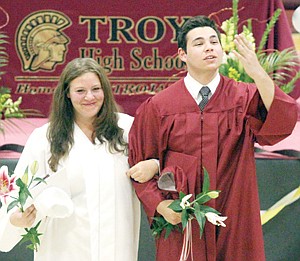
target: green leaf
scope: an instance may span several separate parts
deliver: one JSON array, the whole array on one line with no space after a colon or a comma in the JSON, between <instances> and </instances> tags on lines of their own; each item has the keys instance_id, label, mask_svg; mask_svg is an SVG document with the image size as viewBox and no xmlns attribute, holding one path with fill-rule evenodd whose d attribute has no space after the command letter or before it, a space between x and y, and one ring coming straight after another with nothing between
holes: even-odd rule
<instances>
[{"instance_id":1,"label":"green leaf","mask_svg":"<svg viewBox=\"0 0 300 261\"><path fill-rule=\"evenodd\" d=\"M212 212L219 215L220 214L222 214L213 208L205 205L201 205L200 208L201 211L205 213L203 214L209 213L207 212Z\"/></svg>"},{"instance_id":2,"label":"green leaf","mask_svg":"<svg viewBox=\"0 0 300 261\"><path fill-rule=\"evenodd\" d=\"M39 236L43 235L40 233L38 233L38 228L41 222L42 221L39 221L36 226L29 229L25 228L26 234L22 235L22 239L20 242L20 244L22 244L29 241L31 243L26 247L35 251L37 251L40 244Z\"/></svg>"},{"instance_id":3,"label":"green leaf","mask_svg":"<svg viewBox=\"0 0 300 261\"><path fill-rule=\"evenodd\" d=\"M286 84L285 84L279 87L286 93L289 93L294 89L296 81L299 79L300 79L300 71L298 71L295 76L291 79L291 81Z\"/></svg>"},{"instance_id":4,"label":"green leaf","mask_svg":"<svg viewBox=\"0 0 300 261\"><path fill-rule=\"evenodd\" d=\"M159 238L164 229L166 229L166 232L164 238L167 239L172 231L176 230L180 231L180 227L177 225L173 225L169 223L161 216L157 217L152 217L153 221L151 226L151 230L152 236L156 237L154 238Z\"/></svg>"},{"instance_id":5,"label":"green leaf","mask_svg":"<svg viewBox=\"0 0 300 261\"><path fill-rule=\"evenodd\" d=\"M31 244L29 245L27 245L26 248L27 248L34 251L35 249L35 245Z\"/></svg>"},{"instance_id":6,"label":"green leaf","mask_svg":"<svg viewBox=\"0 0 300 261\"><path fill-rule=\"evenodd\" d=\"M164 228L167 224L167 221L161 216L157 217L154 217L152 218L153 220L151 227L152 235L153 236L157 238L160 237L161 234Z\"/></svg>"},{"instance_id":7,"label":"green leaf","mask_svg":"<svg viewBox=\"0 0 300 261\"><path fill-rule=\"evenodd\" d=\"M182 200L186 195L186 194L181 191L179 193L179 197L180 203Z\"/></svg>"},{"instance_id":8,"label":"green leaf","mask_svg":"<svg viewBox=\"0 0 300 261\"><path fill-rule=\"evenodd\" d=\"M34 228L37 229L39 226L42 220L40 220L36 225Z\"/></svg>"},{"instance_id":9,"label":"green leaf","mask_svg":"<svg viewBox=\"0 0 300 261\"><path fill-rule=\"evenodd\" d=\"M23 193L28 197L29 195L32 199L32 196L29 190L28 191L28 187L23 183L21 179L18 179L16 182L16 184L20 187L19 194L22 193Z\"/></svg>"},{"instance_id":10,"label":"green leaf","mask_svg":"<svg viewBox=\"0 0 300 261\"><path fill-rule=\"evenodd\" d=\"M169 223L166 227L166 232L164 238L167 239L172 231L173 229L173 225Z\"/></svg>"},{"instance_id":11,"label":"green leaf","mask_svg":"<svg viewBox=\"0 0 300 261\"><path fill-rule=\"evenodd\" d=\"M279 18L280 15L282 11L279 7L273 14L271 18L269 23L267 23L267 26L264 32L259 45L257 49L259 51L263 49L268 39L268 37L271 31Z\"/></svg>"},{"instance_id":12,"label":"green leaf","mask_svg":"<svg viewBox=\"0 0 300 261\"><path fill-rule=\"evenodd\" d=\"M195 210L195 216L197 221L199 225L200 233L200 238L202 238L203 233L205 225L206 220L205 215L206 214L202 212L199 204L197 202L194 204Z\"/></svg>"},{"instance_id":13,"label":"green leaf","mask_svg":"<svg viewBox=\"0 0 300 261\"><path fill-rule=\"evenodd\" d=\"M19 201L22 208L23 208L25 204L28 197L28 194L22 190L23 191L19 191Z\"/></svg>"},{"instance_id":14,"label":"green leaf","mask_svg":"<svg viewBox=\"0 0 300 261\"><path fill-rule=\"evenodd\" d=\"M19 202L18 200L15 200L13 201L9 204L7 208L7 212L14 208L14 207L18 206Z\"/></svg>"},{"instance_id":15,"label":"green leaf","mask_svg":"<svg viewBox=\"0 0 300 261\"><path fill-rule=\"evenodd\" d=\"M23 188L24 194L25 192L28 196L32 197L30 192L27 186Z\"/></svg>"},{"instance_id":16,"label":"green leaf","mask_svg":"<svg viewBox=\"0 0 300 261\"><path fill-rule=\"evenodd\" d=\"M186 211L188 215L188 216L192 216L194 213L194 209L190 207L186 207Z\"/></svg>"},{"instance_id":17,"label":"green leaf","mask_svg":"<svg viewBox=\"0 0 300 261\"><path fill-rule=\"evenodd\" d=\"M211 201L211 198L205 194L201 196L196 198L196 202L199 204L203 204L209 201L210 199Z\"/></svg>"},{"instance_id":18,"label":"green leaf","mask_svg":"<svg viewBox=\"0 0 300 261\"><path fill-rule=\"evenodd\" d=\"M299 74L297 78L297 73L295 69L299 66L299 63L297 51L293 48L288 48L281 51L276 50L271 52L263 51L259 51L257 54L260 63L264 69L274 81L281 89L287 93L293 90L295 82L299 76ZM287 81L290 88L283 88ZM292 78L292 74L296 73L296 78Z\"/></svg>"},{"instance_id":19,"label":"green leaf","mask_svg":"<svg viewBox=\"0 0 300 261\"><path fill-rule=\"evenodd\" d=\"M179 200L175 200L167 207L173 210L175 212L181 212L182 210L181 205L180 207L180 203L181 201Z\"/></svg>"},{"instance_id":20,"label":"green leaf","mask_svg":"<svg viewBox=\"0 0 300 261\"><path fill-rule=\"evenodd\" d=\"M238 32L238 19L239 21L238 14L238 0L233 0L232 3L232 18L234 26L234 34L235 36Z\"/></svg>"},{"instance_id":21,"label":"green leaf","mask_svg":"<svg viewBox=\"0 0 300 261\"><path fill-rule=\"evenodd\" d=\"M186 226L189 218L189 215L186 210L187 209L183 209L181 215L182 224L183 230Z\"/></svg>"},{"instance_id":22,"label":"green leaf","mask_svg":"<svg viewBox=\"0 0 300 261\"><path fill-rule=\"evenodd\" d=\"M200 193L196 196L196 200L197 199L203 196L205 193L202 192Z\"/></svg>"},{"instance_id":23,"label":"green leaf","mask_svg":"<svg viewBox=\"0 0 300 261\"><path fill-rule=\"evenodd\" d=\"M33 182L34 180L34 182L47 184L47 183L44 178L37 177L35 178L34 178Z\"/></svg>"},{"instance_id":24,"label":"green leaf","mask_svg":"<svg viewBox=\"0 0 300 261\"><path fill-rule=\"evenodd\" d=\"M151 218L154 220L152 221L156 221L156 224L164 223L165 221L165 219L161 216L157 216L159 217L155 217Z\"/></svg>"},{"instance_id":25,"label":"green leaf","mask_svg":"<svg viewBox=\"0 0 300 261\"><path fill-rule=\"evenodd\" d=\"M205 193L209 191L210 183L209 176L207 170L206 171L205 167L203 167L204 175L203 185L202 188L202 192Z\"/></svg>"},{"instance_id":26,"label":"green leaf","mask_svg":"<svg viewBox=\"0 0 300 261\"><path fill-rule=\"evenodd\" d=\"M22 244L28 241L30 241L30 234L25 234L23 235L22 236L22 241L21 239L20 244Z\"/></svg>"},{"instance_id":27,"label":"green leaf","mask_svg":"<svg viewBox=\"0 0 300 261\"><path fill-rule=\"evenodd\" d=\"M19 178L16 180L16 184L20 189L20 190L24 189L26 186L26 184L22 181L23 180Z\"/></svg>"}]
</instances>

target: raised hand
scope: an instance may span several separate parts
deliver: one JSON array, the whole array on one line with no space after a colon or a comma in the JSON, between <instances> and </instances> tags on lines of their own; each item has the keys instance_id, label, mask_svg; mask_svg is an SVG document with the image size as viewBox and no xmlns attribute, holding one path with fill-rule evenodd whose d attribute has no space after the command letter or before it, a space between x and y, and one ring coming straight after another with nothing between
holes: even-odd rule
<instances>
[{"instance_id":1,"label":"raised hand","mask_svg":"<svg viewBox=\"0 0 300 261\"><path fill-rule=\"evenodd\" d=\"M243 34L240 34L235 36L234 42L236 46L238 51L233 51L234 54L239 60L242 64L247 74L254 80L263 102L267 110L269 110L273 101L275 92L274 85L273 81L260 64L256 54L252 47L251 43L249 42Z\"/></svg>"},{"instance_id":2,"label":"raised hand","mask_svg":"<svg viewBox=\"0 0 300 261\"><path fill-rule=\"evenodd\" d=\"M259 62L256 54L251 43L249 42L243 34L239 34L235 36L234 42L237 48L237 51L233 50L234 55L237 57L242 64L246 72L251 78L255 79L256 76L260 74L266 74Z\"/></svg>"}]
</instances>

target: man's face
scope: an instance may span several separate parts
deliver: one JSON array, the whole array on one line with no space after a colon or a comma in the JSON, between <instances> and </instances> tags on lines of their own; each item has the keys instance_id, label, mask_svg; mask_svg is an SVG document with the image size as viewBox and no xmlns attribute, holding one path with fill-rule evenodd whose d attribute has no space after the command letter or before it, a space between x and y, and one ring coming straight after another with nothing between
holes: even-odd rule
<instances>
[{"instance_id":1,"label":"man's face","mask_svg":"<svg viewBox=\"0 0 300 261\"><path fill-rule=\"evenodd\" d=\"M188 32L187 37L187 48L186 52L179 48L179 55L182 61L186 63L189 72L193 75L204 73L213 73L217 71L219 67L222 62L223 52L222 47L219 41L216 31L210 27L199 27L195 28Z\"/></svg>"}]
</instances>

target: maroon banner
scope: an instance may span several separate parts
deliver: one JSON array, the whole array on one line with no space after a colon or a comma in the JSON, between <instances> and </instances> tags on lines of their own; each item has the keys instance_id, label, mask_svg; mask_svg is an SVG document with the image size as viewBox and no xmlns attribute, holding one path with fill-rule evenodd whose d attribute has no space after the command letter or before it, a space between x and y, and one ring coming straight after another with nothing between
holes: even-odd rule
<instances>
[{"instance_id":1,"label":"maroon banner","mask_svg":"<svg viewBox=\"0 0 300 261\"><path fill-rule=\"evenodd\" d=\"M53 92L60 74L66 63L77 57L91 57L98 61L105 69L109 77L117 101L124 112L133 115L137 107L148 97L160 91L183 75L179 73L184 71L184 66L177 56L177 30L189 16L217 14L213 17L219 24L232 15L231 10L224 11L219 13L221 9L232 7L232 0L188 1L181 0L149 1L140 0L132 1L77 1L1 0L0 21L1 30L8 34L10 44L5 46L9 55L9 66L0 69L7 72L1 79L1 85L12 89L13 97L23 96L22 108L39 109L47 118ZM278 0L240 0L239 5L239 18L241 22L253 17L253 32L258 44L265 29L266 22L277 8L283 9L283 3ZM284 11L270 36L267 48L282 50L293 45L290 28ZM300 94L298 86L293 95L297 98Z\"/></svg>"}]
</instances>

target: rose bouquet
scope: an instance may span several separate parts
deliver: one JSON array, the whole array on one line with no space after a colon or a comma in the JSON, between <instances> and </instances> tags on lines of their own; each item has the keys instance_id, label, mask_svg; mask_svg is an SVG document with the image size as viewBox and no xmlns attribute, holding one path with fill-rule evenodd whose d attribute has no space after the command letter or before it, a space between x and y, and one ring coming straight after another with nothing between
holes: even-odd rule
<instances>
[{"instance_id":1,"label":"rose bouquet","mask_svg":"<svg viewBox=\"0 0 300 261\"><path fill-rule=\"evenodd\" d=\"M0 197L2 205L7 205L7 212L8 212L16 207L18 207L22 213L23 212L28 199L28 198L32 198L30 191L31 188L37 185L42 182L45 183L45 180L41 178L35 176L38 169L38 164L35 160L31 165L27 167L22 177L16 179L15 174L9 175L7 166L2 166L0 169ZM25 228L26 233L22 235L22 239L19 244L24 243L29 241L30 243L27 247L33 250L37 251L38 247L40 243L39 236L42 236L38 232L38 228L40 223L39 221L34 227L30 228ZM12 200L8 204L8 198Z\"/></svg>"}]
</instances>

